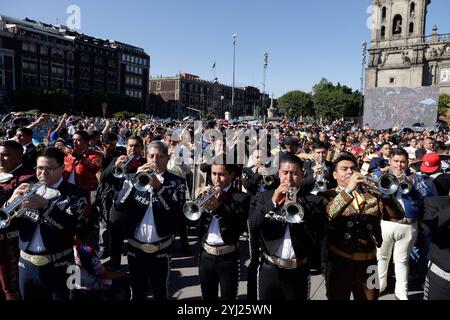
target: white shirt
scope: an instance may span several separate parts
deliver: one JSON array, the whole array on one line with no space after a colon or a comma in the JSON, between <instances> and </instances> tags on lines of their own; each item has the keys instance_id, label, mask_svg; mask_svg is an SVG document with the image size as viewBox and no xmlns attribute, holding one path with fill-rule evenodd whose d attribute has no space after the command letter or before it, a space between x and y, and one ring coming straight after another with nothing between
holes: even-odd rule
<instances>
[{"instance_id":1,"label":"white shirt","mask_svg":"<svg viewBox=\"0 0 450 320\"><path fill-rule=\"evenodd\" d=\"M221 236L220 229L220 225L218 220L216 217L212 217L208 230L208 233L206 239L206 243L212 246L218 246L223 245L225 244ZM231 186L231 184L222 190L225 192L227 192Z\"/></svg>"},{"instance_id":2,"label":"white shirt","mask_svg":"<svg viewBox=\"0 0 450 320\"><path fill-rule=\"evenodd\" d=\"M277 250L276 249L275 255L283 259L292 259L296 257L295 254L292 244L292 242L290 234L290 229L288 224L286 224L286 227L284 237L282 242Z\"/></svg>"},{"instance_id":3,"label":"white shirt","mask_svg":"<svg viewBox=\"0 0 450 320\"><path fill-rule=\"evenodd\" d=\"M43 242L40 228L40 224L38 223L35 230L31 241L27 249L27 251L34 253L38 253L46 251L46 250L45 246ZM48 188L54 189L56 189L59 187L63 180L63 178L59 178L61 179L53 185Z\"/></svg>"},{"instance_id":4,"label":"white shirt","mask_svg":"<svg viewBox=\"0 0 450 320\"><path fill-rule=\"evenodd\" d=\"M134 234L134 238L139 241L143 243L152 243L160 241L162 238L158 234L156 228L152 207L152 203L153 191L151 187L150 192L150 203L142 220L140 224L136 230ZM162 178L163 173L159 174L155 175L162 184L164 181L163 176Z\"/></svg>"}]
</instances>

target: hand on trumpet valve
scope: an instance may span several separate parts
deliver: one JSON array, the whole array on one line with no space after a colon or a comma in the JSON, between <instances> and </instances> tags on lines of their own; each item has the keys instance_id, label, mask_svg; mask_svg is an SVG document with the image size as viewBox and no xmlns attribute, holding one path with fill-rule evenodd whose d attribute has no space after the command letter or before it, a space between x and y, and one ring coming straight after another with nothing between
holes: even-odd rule
<instances>
[{"instance_id":1,"label":"hand on trumpet valve","mask_svg":"<svg viewBox=\"0 0 450 320\"><path fill-rule=\"evenodd\" d=\"M145 164L139 167L138 167L136 175L142 172L153 173L152 175L151 173L151 179L150 184L153 189L154 190L158 190L161 188L162 184L154 173L156 173L156 167L154 163L145 163Z\"/></svg>"},{"instance_id":2,"label":"hand on trumpet valve","mask_svg":"<svg viewBox=\"0 0 450 320\"><path fill-rule=\"evenodd\" d=\"M289 182L285 182L281 184L280 184L278 188L275 191L272 197L272 200L273 202L278 204L279 201L289 192L290 184Z\"/></svg>"},{"instance_id":3,"label":"hand on trumpet valve","mask_svg":"<svg viewBox=\"0 0 450 320\"><path fill-rule=\"evenodd\" d=\"M348 183L346 189L351 192L353 191L359 186L366 181L364 177L361 173L357 172L354 172L350 178Z\"/></svg>"},{"instance_id":4,"label":"hand on trumpet valve","mask_svg":"<svg viewBox=\"0 0 450 320\"><path fill-rule=\"evenodd\" d=\"M45 208L48 204L49 200L46 199L39 195L33 194L30 198L22 202L22 207L25 208L34 208L38 209L41 208ZM19 197L29 192L31 188L31 184L25 183L19 186L14 192L12 196L9 200L9 204Z\"/></svg>"},{"instance_id":5,"label":"hand on trumpet valve","mask_svg":"<svg viewBox=\"0 0 450 320\"><path fill-rule=\"evenodd\" d=\"M115 166L119 166L123 164L127 159L128 157L126 155L122 155L119 157L118 158L115 163Z\"/></svg>"}]
</instances>

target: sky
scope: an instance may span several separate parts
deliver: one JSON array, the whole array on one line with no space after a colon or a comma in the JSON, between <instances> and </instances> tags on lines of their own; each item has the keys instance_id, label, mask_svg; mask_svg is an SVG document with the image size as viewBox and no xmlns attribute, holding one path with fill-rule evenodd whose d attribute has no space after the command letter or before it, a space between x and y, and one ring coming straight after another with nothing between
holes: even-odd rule
<instances>
[{"instance_id":1,"label":"sky","mask_svg":"<svg viewBox=\"0 0 450 320\"><path fill-rule=\"evenodd\" d=\"M76 5L80 9L79 32L100 38L120 41L143 48L151 58L150 76L174 76L180 72L195 74L206 80L212 80L216 76L221 83L232 85L233 73L233 34L237 34L235 50L235 86L248 85L263 89L264 52L268 52L269 58L266 74L266 91L276 98L291 90L311 91L313 86L323 77L335 83L339 82L356 90L360 89L361 63L361 42L370 42L370 30L367 25L372 0L313 0L132 0L122 1L88 0L44 0L34 1L14 0L1 3L0 14L22 19L26 17L52 24L67 24L67 19L74 16L72 11L66 12L70 5ZM432 27L436 24L440 33L450 33L450 20L446 16L450 10L450 0L432 0L428 12L426 34L431 34Z\"/></svg>"}]
</instances>

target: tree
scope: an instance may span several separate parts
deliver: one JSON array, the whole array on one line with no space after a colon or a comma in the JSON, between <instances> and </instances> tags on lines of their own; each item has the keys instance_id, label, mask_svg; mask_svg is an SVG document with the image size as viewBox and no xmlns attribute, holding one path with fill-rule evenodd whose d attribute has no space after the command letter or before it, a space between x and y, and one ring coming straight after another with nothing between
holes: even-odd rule
<instances>
[{"instance_id":1,"label":"tree","mask_svg":"<svg viewBox=\"0 0 450 320\"><path fill-rule=\"evenodd\" d=\"M439 117L446 116L449 108L450 106L450 96L446 94L441 94L439 97L439 111L438 113Z\"/></svg>"},{"instance_id":2,"label":"tree","mask_svg":"<svg viewBox=\"0 0 450 320\"><path fill-rule=\"evenodd\" d=\"M291 91L285 94L278 99L278 104L281 111L290 119L297 118L301 116L305 116L314 115L313 101L311 94L298 90L294 91Z\"/></svg>"},{"instance_id":3,"label":"tree","mask_svg":"<svg viewBox=\"0 0 450 320\"><path fill-rule=\"evenodd\" d=\"M208 120L211 120L217 118L217 116L214 109L210 108L208 108L206 112L202 112L202 118L204 118Z\"/></svg>"},{"instance_id":4,"label":"tree","mask_svg":"<svg viewBox=\"0 0 450 320\"><path fill-rule=\"evenodd\" d=\"M331 120L339 119L346 116L357 117L358 115L359 106L361 95L358 91L354 91L349 87L339 84L335 85L331 82L324 78L322 78L319 83L313 87L313 92L312 99L314 103L314 108L316 117L322 117Z\"/></svg>"},{"instance_id":5,"label":"tree","mask_svg":"<svg viewBox=\"0 0 450 320\"><path fill-rule=\"evenodd\" d=\"M27 89L19 90L16 94L16 98L17 110L22 110L37 109L42 112L60 114L66 112L71 104L71 98L66 89L53 89L35 88L33 89Z\"/></svg>"}]
</instances>

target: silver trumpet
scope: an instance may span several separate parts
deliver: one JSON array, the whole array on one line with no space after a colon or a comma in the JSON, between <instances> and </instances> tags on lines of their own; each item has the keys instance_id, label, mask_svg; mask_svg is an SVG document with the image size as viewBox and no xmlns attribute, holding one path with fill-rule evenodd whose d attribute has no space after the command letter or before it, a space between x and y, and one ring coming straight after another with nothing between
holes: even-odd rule
<instances>
[{"instance_id":1,"label":"silver trumpet","mask_svg":"<svg viewBox=\"0 0 450 320\"><path fill-rule=\"evenodd\" d=\"M137 173L132 179L133 186L139 191L143 192L148 191L151 187L151 185L152 177L156 174L154 170L149 170L151 171L145 171Z\"/></svg>"},{"instance_id":2,"label":"silver trumpet","mask_svg":"<svg viewBox=\"0 0 450 320\"><path fill-rule=\"evenodd\" d=\"M131 162L134 158L135 157L127 157L125 161L119 165L114 167L113 170L113 176L116 178L124 178L126 174L126 168Z\"/></svg>"},{"instance_id":3,"label":"silver trumpet","mask_svg":"<svg viewBox=\"0 0 450 320\"><path fill-rule=\"evenodd\" d=\"M325 178L324 168L324 164L323 163L319 163L317 164L321 166L320 172L317 174L316 179L315 186L318 191L321 192L327 191L327 182Z\"/></svg>"},{"instance_id":4,"label":"silver trumpet","mask_svg":"<svg viewBox=\"0 0 450 320\"><path fill-rule=\"evenodd\" d=\"M10 225L11 221L15 216L14 210L25 201L32 197L40 188L45 187L45 183L39 182L32 185L29 191L20 196L15 199L5 207L0 209L0 229L4 229Z\"/></svg>"},{"instance_id":5,"label":"silver trumpet","mask_svg":"<svg viewBox=\"0 0 450 320\"><path fill-rule=\"evenodd\" d=\"M297 194L299 190L295 187L290 187L288 192L286 195L286 199L283 206L280 210L274 211L269 212L266 217L280 221L295 224L302 223L304 219L304 210L302 206L297 202Z\"/></svg>"},{"instance_id":6,"label":"silver trumpet","mask_svg":"<svg viewBox=\"0 0 450 320\"><path fill-rule=\"evenodd\" d=\"M390 174L384 174L379 178L371 176L365 176L364 179L365 181L370 183L368 187L369 187L368 192L372 192L384 196L388 196L394 194L399 190L400 184L398 179L394 175Z\"/></svg>"},{"instance_id":7,"label":"silver trumpet","mask_svg":"<svg viewBox=\"0 0 450 320\"><path fill-rule=\"evenodd\" d=\"M399 191L403 194L409 194L411 191L413 187L413 183L411 180L407 179L406 175L404 174L401 181L399 183Z\"/></svg>"},{"instance_id":8,"label":"silver trumpet","mask_svg":"<svg viewBox=\"0 0 450 320\"><path fill-rule=\"evenodd\" d=\"M214 196L218 195L222 190L220 186L215 186L209 188L205 194L199 196L196 200L192 201L188 201L184 204L183 208L183 212L186 218L192 221L196 221L200 219L202 214L205 209L206 205L210 199Z\"/></svg>"},{"instance_id":9,"label":"silver trumpet","mask_svg":"<svg viewBox=\"0 0 450 320\"><path fill-rule=\"evenodd\" d=\"M274 184L275 180L275 176L273 175L264 175L263 178L263 183L266 188L269 187L270 187Z\"/></svg>"}]
</instances>

